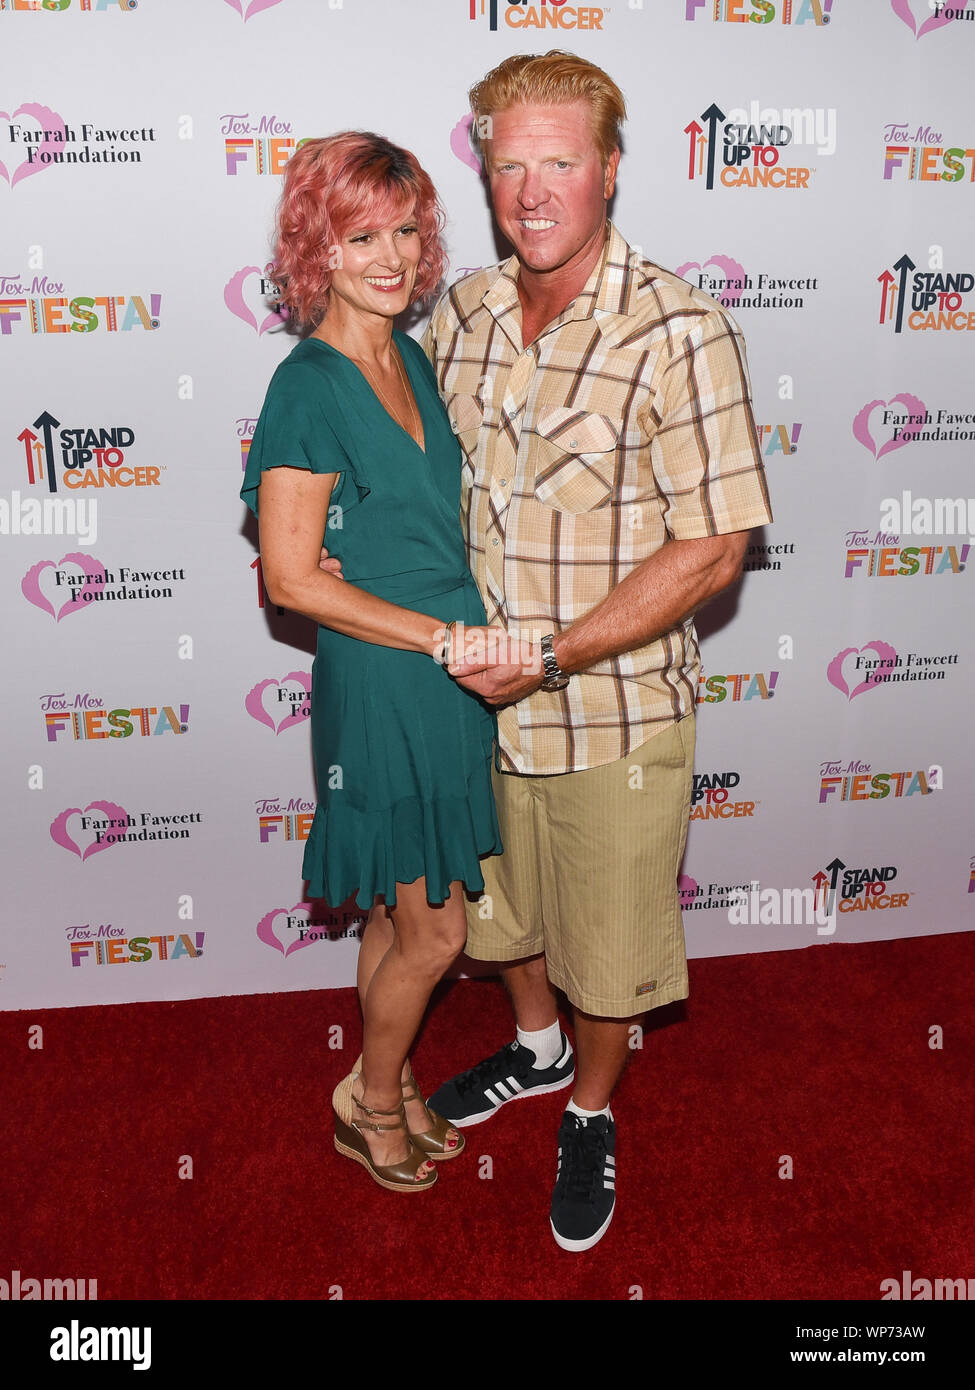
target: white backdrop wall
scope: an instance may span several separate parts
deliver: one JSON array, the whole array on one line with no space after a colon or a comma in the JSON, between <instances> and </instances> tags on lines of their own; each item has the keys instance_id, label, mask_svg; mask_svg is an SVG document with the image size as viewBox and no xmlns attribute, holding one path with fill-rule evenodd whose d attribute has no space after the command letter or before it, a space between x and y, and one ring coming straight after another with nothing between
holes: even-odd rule
<instances>
[{"instance_id":1,"label":"white backdrop wall","mask_svg":"<svg viewBox=\"0 0 975 1390\"><path fill-rule=\"evenodd\" d=\"M971 929L975 839L970 811L973 765L966 691L974 659L971 594L973 399L975 120L967 95L975 49L975 10L908 0L615 0L611 7L496 0L0 0L0 519L7 679L3 728L6 869L0 960L0 1007L9 1009L343 986L354 982L356 912L304 903L299 863L315 800L306 705L315 631L308 622L261 605L255 531L237 497L244 453L273 367L294 345L262 282L281 170L298 140L347 128L375 129L414 150L441 190L453 275L500 259L464 124L467 86L507 53L565 47L601 63L623 87L630 112L614 221L650 257L723 298L744 327L776 521L756 535L741 588L700 615L705 669L699 708L699 785L682 880L689 954L702 956ZM775 890L829 886L848 891L832 931L776 920ZM743 884L766 921L729 921L729 888ZM926 514L923 500L962 499L967 507Z\"/></svg>"}]
</instances>

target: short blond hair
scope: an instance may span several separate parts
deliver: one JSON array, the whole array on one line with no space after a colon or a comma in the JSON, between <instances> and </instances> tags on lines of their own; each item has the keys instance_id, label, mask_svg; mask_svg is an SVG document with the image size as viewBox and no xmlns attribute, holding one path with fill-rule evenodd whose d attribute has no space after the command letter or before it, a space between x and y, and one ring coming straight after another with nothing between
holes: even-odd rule
<instances>
[{"instance_id":1,"label":"short blond hair","mask_svg":"<svg viewBox=\"0 0 975 1390\"><path fill-rule=\"evenodd\" d=\"M625 101L621 90L601 68L573 54L560 50L553 50L543 55L513 55L494 68L470 89L469 100L475 119L474 133L482 146L491 136L483 134L482 120L518 104L561 104L578 101L586 101L591 108L593 136L604 168L613 150L620 146L620 128L626 117Z\"/></svg>"}]
</instances>

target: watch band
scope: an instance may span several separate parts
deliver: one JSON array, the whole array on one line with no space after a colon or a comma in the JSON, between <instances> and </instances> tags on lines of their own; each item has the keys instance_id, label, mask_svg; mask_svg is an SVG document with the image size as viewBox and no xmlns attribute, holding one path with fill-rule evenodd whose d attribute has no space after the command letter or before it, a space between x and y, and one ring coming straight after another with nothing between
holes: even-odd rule
<instances>
[{"instance_id":1,"label":"watch band","mask_svg":"<svg viewBox=\"0 0 975 1390\"><path fill-rule=\"evenodd\" d=\"M554 691L562 689L568 684L569 678L560 668L553 649L553 640L554 634L547 634L540 639L544 677L540 688L547 691Z\"/></svg>"}]
</instances>

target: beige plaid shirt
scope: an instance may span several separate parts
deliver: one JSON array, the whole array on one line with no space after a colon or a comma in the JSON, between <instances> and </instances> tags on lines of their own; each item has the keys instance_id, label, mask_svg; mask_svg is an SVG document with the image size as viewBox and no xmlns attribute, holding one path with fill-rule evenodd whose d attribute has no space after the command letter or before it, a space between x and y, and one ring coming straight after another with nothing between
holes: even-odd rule
<instances>
[{"instance_id":1,"label":"beige plaid shirt","mask_svg":"<svg viewBox=\"0 0 975 1390\"><path fill-rule=\"evenodd\" d=\"M567 627L605 598L624 577L671 539L694 539L748 529L772 519L752 411L744 344L738 325L715 300L633 252L611 223L604 256L582 291L527 349L522 345L517 256L460 280L442 297L423 340L454 430L463 448L461 515L471 567L490 621L532 640ZM564 691L536 693L498 712L501 769L526 774L564 773L616 761L694 709L700 657L692 618L654 641L573 675Z\"/></svg>"}]
</instances>

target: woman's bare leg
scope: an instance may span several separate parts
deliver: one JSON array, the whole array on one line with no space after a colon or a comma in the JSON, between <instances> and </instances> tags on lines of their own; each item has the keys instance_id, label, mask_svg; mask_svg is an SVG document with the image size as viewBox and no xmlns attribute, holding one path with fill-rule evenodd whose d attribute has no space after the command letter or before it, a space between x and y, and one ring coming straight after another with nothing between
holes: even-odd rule
<instances>
[{"instance_id":1,"label":"woman's bare leg","mask_svg":"<svg viewBox=\"0 0 975 1390\"><path fill-rule=\"evenodd\" d=\"M425 878L410 884L397 883L397 905L389 910L379 905L373 907L363 933L364 960L361 955L358 979L363 1019L363 1076L355 1083L354 1094L372 1108L393 1111L401 1102L408 1054L434 986L463 948L466 937L466 919L462 886L455 882L445 904L433 907L427 900ZM365 1136L376 1163L394 1163L406 1157L406 1141L402 1130L379 1134L366 1130ZM430 1127L423 1105L416 1101L407 1103L407 1119L415 1133ZM379 1124L396 1123L393 1118L376 1117Z\"/></svg>"}]
</instances>

